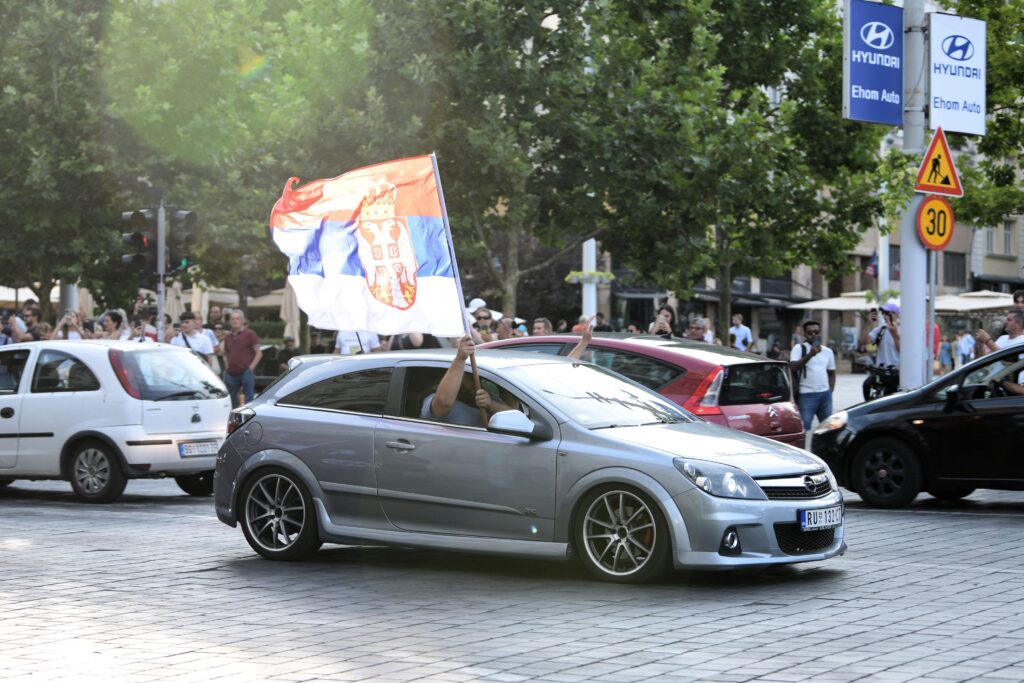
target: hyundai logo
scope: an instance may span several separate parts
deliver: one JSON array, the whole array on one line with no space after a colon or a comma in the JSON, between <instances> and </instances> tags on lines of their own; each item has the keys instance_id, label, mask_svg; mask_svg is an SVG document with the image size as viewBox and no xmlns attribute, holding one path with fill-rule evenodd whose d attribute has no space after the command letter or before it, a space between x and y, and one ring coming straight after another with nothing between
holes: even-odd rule
<instances>
[{"instance_id":1,"label":"hyundai logo","mask_svg":"<svg viewBox=\"0 0 1024 683\"><path fill-rule=\"evenodd\" d=\"M875 21L864 24L861 29L860 34L862 41L870 47L877 50L885 50L891 47L894 42L894 34L891 28L887 24Z\"/></svg>"},{"instance_id":2,"label":"hyundai logo","mask_svg":"<svg viewBox=\"0 0 1024 683\"><path fill-rule=\"evenodd\" d=\"M951 59L958 61L966 61L971 59L975 53L975 49L973 43L966 37L959 35L950 35L943 40L941 47L944 54Z\"/></svg>"}]
</instances>

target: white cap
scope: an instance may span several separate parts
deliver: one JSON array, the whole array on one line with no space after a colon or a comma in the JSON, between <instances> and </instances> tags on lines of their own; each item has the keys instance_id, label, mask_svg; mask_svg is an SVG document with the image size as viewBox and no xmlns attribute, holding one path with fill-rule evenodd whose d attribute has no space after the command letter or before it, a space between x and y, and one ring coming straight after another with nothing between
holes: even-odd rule
<instances>
[{"instance_id":1,"label":"white cap","mask_svg":"<svg viewBox=\"0 0 1024 683\"><path fill-rule=\"evenodd\" d=\"M466 309L466 311L469 315L473 315L478 309L486 307L486 302L481 298L473 298L470 302Z\"/></svg>"}]
</instances>

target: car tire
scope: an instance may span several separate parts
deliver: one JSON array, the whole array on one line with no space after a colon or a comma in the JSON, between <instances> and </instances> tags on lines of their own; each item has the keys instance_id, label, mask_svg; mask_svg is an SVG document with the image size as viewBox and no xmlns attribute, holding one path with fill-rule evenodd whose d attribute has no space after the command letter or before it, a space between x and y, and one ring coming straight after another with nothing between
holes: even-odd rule
<instances>
[{"instance_id":1,"label":"car tire","mask_svg":"<svg viewBox=\"0 0 1024 683\"><path fill-rule=\"evenodd\" d=\"M929 490L928 493L938 500L949 502L957 501L966 497L973 493L976 489L972 487L963 487L959 488L953 488L945 489Z\"/></svg>"},{"instance_id":2,"label":"car tire","mask_svg":"<svg viewBox=\"0 0 1024 683\"><path fill-rule=\"evenodd\" d=\"M73 446L68 462L67 472L74 492L81 501L91 503L108 503L117 499L125 489L127 481L118 460L106 444L96 440L80 441Z\"/></svg>"},{"instance_id":3,"label":"car tire","mask_svg":"<svg viewBox=\"0 0 1024 683\"><path fill-rule=\"evenodd\" d=\"M588 571L598 579L618 583L640 583L655 580L670 568L672 542L668 527L659 508L649 496L632 487L623 484L598 487L586 495L578 508L573 531L576 553Z\"/></svg>"},{"instance_id":4,"label":"car tire","mask_svg":"<svg viewBox=\"0 0 1024 683\"><path fill-rule=\"evenodd\" d=\"M183 491L191 496L202 497L211 495L213 492L213 481L214 471L211 470L183 476L175 477L175 481L179 487Z\"/></svg>"},{"instance_id":5,"label":"car tire","mask_svg":"<svg viewBox=\"0 0 1024 683\"><path fill-rule=\"evenodd\" d=\"M896 438L883 437L873 439L860 448L853 461L851 478L855 489L865 502L874 507L889 508L904 507L913 501L921 490L922 476L921 466L916 455L907 444Z\"/></svg>"},{"instance_id":6,"label":"car tire","mask_svg":"<svg viewBox=\"0 0 1024 683\"><path fill-rule=\"evenodd\" d=\"M278 467L267 467L258 470L249 476L241 491L239 513L242 530L249 545L260 555L270 560L297 560L310 556L318 550L321 544L312 497L300 477L286 469Z\"/></svg>"}]
</instances>

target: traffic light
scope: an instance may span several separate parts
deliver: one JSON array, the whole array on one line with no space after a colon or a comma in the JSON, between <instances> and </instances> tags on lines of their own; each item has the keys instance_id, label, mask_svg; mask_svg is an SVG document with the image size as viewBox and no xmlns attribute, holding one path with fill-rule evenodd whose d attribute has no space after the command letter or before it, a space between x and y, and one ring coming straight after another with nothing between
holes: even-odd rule
<instances>
[{"instance_id":1,"label":"traffic light","mask_svg":"<svg viewBox=\"0 0 1024 683\"><path fill-rule=\"evenodd\" d=\"M190 252L193 232L195 228L197 219L193 212L170 207L168 210L169 228L168 236L169 272L185 272L192 263Z\"/></svg>"},{"instance_id":2,"label":"traffic light","mask_svg":"<svg viewBox=\"0 0 1024 683\"><path fill-rule=\"evenodd\" d=\"M157 272L157 222L155 210L141 209L122 213L122 221L130 231L122 234L122 243L130 249L130 253L122 254L121 263L139 270L150 272Z\"/></svg>"}]
</instances>

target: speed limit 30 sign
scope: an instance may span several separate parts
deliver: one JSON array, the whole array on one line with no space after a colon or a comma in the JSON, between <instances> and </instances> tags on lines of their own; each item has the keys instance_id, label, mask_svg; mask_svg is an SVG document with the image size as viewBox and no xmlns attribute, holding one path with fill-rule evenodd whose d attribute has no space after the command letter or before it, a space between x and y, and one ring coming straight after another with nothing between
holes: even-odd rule
<instances>
[{"instance_id":1,"label":"speed limit 30 sign","mask_svg":"<svg viewBox=\"0 0 1024 683\"><path fill-rule=\"evenodd\" d=\"M934 251L940 251L946 248L952 239L954 227L954 215L950 203L945 197L937 195L927 195L918 210L916 223L919 238L926 249Z\"/></svg>"}]
</instances>

